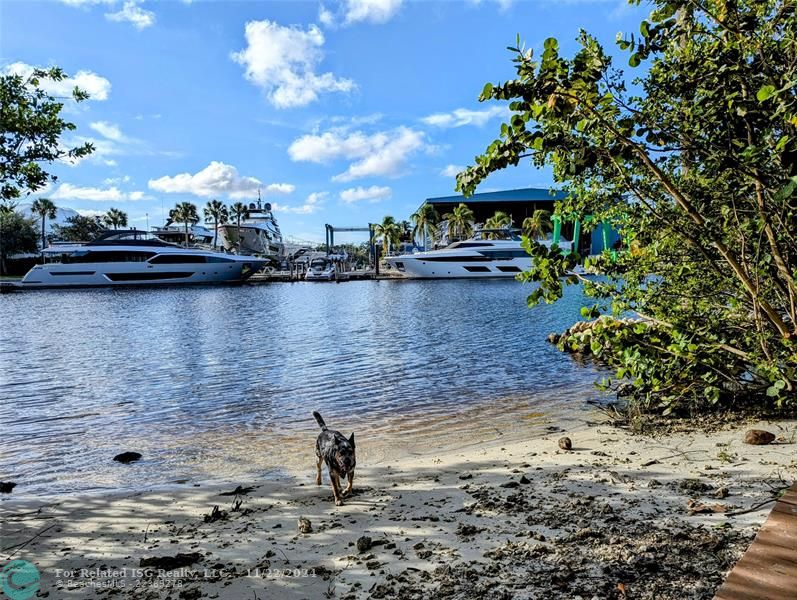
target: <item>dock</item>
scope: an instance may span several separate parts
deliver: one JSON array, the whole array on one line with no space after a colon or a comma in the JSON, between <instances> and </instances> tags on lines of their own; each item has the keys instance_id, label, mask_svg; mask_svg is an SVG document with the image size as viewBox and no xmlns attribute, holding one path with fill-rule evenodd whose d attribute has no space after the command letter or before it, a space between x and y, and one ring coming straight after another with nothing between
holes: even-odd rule
<instances>
[{"instance_id":1,"label":"dock","mask_svg":"<svg viewBox=\"0 0 797 600\"><path fill-rule=\"evenodd\" d=\"M797 483L794 483L776 503L768 518L743 556L736 564L715 596L714 600L795 600L797 596Z\"/></svg>"}]
</instances>

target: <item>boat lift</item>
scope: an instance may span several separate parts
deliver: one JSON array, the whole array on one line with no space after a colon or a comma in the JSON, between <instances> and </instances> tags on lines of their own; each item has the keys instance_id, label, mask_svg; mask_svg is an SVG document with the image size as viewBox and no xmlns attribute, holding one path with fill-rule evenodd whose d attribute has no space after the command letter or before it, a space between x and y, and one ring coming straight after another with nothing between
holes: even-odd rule
<instances>
[{"instance_id":1,"label":"boat lift","mask_svg":"<svg viewBox=\"0 0 797 600\"><path fill-rule=\"evenodd\" d=\"M333 246L334 248L334 236L335 232L369 232L369 247L371 256L374 256L374 224L369 223L367 227L336 227L329 224L325 224L325 238L326 254L329 255Z\"/></svg>"}]
</instances>

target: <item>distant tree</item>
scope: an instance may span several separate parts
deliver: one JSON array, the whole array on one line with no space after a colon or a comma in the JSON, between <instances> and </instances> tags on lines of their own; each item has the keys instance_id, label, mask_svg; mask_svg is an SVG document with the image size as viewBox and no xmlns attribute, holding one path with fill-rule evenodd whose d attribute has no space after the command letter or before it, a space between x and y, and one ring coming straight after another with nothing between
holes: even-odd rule
<instances>
[{"instance_id":1,"label":"distant tree","mask_svg":"<svg viewBox=\"0 0 797 600\"><path fill-rule=\"evenodd\" d=\"M127 213L119 209L114 208L110 208L103 218L103 222L115 230L119 227L126 227L128 224L128 218Z\"/></svg>"},{"instance_id":2,"label":"distant tree","mask_svg":"<svg viewBox=\"0 0 797 600\"><path fill-rule=\"evenodd\" d=\"M81 242L94 240L105 231L105 226L103 223L103 218L99 216L88 216L77 215L66 218L66 225L53 225L53 236L57 239L64 241Z\"/></svg>"},{"instance_id":3,"label":"distant tree","mask_svg":"<svg viewBox=\"0 0 797 600\"><path fill-rule=\"evenodd\" d=\"M32 253L37 251L38 247L37 239L38 235L34 226L34 220L26 218L15 211L13 204L3 203L0 207L0 272L7 273L6 261L9 256L22 253Z\"/></svg>"},{"instance_id":4,"label":"distant tree","mask_svg":"<svg viewBox=\"0 0 797 600\"><path fill-rule=\"evenodd\" d=\"M241 241L240 230L241 220L249 218L249 210L247 204L240 202L235 202L230 208L230 217L236 220L236 230L238 241L238 247L240 252Z\"/></svg>"},{"instance_id":5,"label":"distant tree","mask_svg":"<svg viewBox=\"0 0 797 600\"><path fill-rule=\"evenodd\" d=\"M384 255L387 256L392 246L399 243L402 230L400 225L396 222L394 217L390 216L384 216L382 223L374 225L374 239L377 240L381 239L383 244Z\"/></svg>"},{"instance_id":6,"label":"distant tree","mask_svg":"<svg viewBox=\"0 0 797 600\"><path fill-rule=\"evenodd\" d=\"M410 222L406 220L403 220L398 223L400 230L400 241L408 241L408 242L412 240L412 226Z\"/></svg>"},{"instance_id":7,"label":"distant tree","mask_svg":"<svg viewBox=\"0 0 797 600\"><path fill-rule=\"evenodd\" d=\"M193 203L187 202L182 202L169 212L169 218L176 223L184 223L185 239L185 246L187 247L189 243L189 226L197 223L199 219L197 208Z\"/></svg>"},{"instance_id":8,"label":"distant tree","mask_svg":"<svg viewBox=\"0 0 797 600\"><path fill-rule=\"evenodd\" d=\"M209 201L203 211L206 224L207 223L213 222L214 227L213 248L216 249L217 239L217 229L220 224L226 224L229 219L229 211L226 205L216 199L214 199Z\"/></svg>"},{"instance_id":9,"label":"distant tree","mask_svg":"<svg viewBox=\"0 0 797 600\"><path fill-rule=\"evenodd\" d=\"M551 212L547 210L538 209L533 212L532 216L525 218L522 224L522 231L523 235L533 240L544 238L553 231L553 225L551 219Z\"/></svg>"},{"instance_id":10,"label":"distant tree","mask_svg":"<svg viewBox=\"0 0 797 600\"><path fill-rule=\"evenodd\" d=\"M432 204L424 203L417 211L409 217L413 224L412 238L417 238L420 233L424 248L427 246L427 238L430 236L434 237L436 235L440 217Z\"/></svg>"},{"instance_id":11,"label":"distant tree","mask_svg":"<svg viewBox=\"0 0 797 600\"><path fill-rule=\"evenodd\" d=\"M466 238L472 236L473 228L474 213L466 204L461 203L452 211L454 212L443 215L443 218L448 221L448 227L449 241L454 237L460 238Z\"/></svg>"},{"instance_id":12,"label":"distant tree","mask_svg":"<svg viewBox=\"0 0 797 600\"><path fill-rule=\"evenodd\" d=\"M0 175L0 200L12 200L20 197L23 192L30 193L40 189L48 183L56 180L56 176L50 174L43 169L40 163L50 164L57 160L82 158L94 151L94 146L88 142L72 148L65 146L60 140L62 133L76 129L75 125L62 119L60 113L64 105L41 88L46 81L59 82L68 77L58 66L48 69L36 69L28 76L8 74L0 76ZM84 101L89 97L87 93L75 87L71 95L76 102Z\"/></svg>"},{"instance_id":13,"label":"distant tree","mask_svg":"<svg viewBox=\"0 0 797 600\"><path fill-rule=\"evenodd\" d=\"M45 227L47 218L53 219L56 218L57 212L57 208L53 202L46 198L39 198L32 203L31 212L41 218L41 239L42 257L43 255L43 251L46 246L46 242Z\"/></svg>"}]
</instances>

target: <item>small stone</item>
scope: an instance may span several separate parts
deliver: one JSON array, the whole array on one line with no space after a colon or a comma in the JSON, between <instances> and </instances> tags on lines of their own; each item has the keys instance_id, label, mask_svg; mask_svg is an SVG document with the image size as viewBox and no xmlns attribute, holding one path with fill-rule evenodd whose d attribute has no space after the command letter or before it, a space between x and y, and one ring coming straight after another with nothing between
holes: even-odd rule
<instances>
[{"instance_id":1,"label":"small stone","mask_svg":"<svg viewBox=\"0 0 797 600\"><path fill-rule=\"evenodd\" d=\"M499 487L506 488L517 488L520 484L516 481L510 481L499 485L501 486Z\"/></svg>"},{"instance_id":2,"label":"small stone","mask_svg":"<svg viewBox=\"0 0 797 600\"><path fill-rule=\"evenodd\" d=\"M17 484L13 482L0 482L0 493L4 493L7 494L11 493L13 489Z\"/></svg>"},{"instance_id":3,"label":"small stone","mask_svg":"<svg viewBox=\"0 0 797 600\"><path fill-rule=\"evenodd\" d=\"M531 481L524 475L522 475L519 481L520 483L521 484L526 485L531 483Z\"/></svg>"},{"instance_id":4,"label":"small stone","mask_svg":"<svg viewBox=\"0 0 797 600\"><path fill-rule=\"evenodd\" d=\"M119 462L123 464L128 464L139 460L143 457L140 453L136 452L125 452L115 456L113 459L114 461Z\"/></svg>"},{"instance_id":5,"label":"small stone","mask_svg":"<svg viewBox=\"0 0 797 600\"><path fill-rule=\"evenodd\" d=\"M559 448L563 450L568 451L572 450L572 442L570 438L568 437L563 437L558 440L558 444Z\"/></svg>"},{"instance_id":6,"label":"small stone","mask_svg":"<svg viewBox=\"0 0 797 600\"><path fill-rule=\"evenodd\" d=\"M462 480L472 479L473 477L474 476L470 473L464 473L459 475L459 479Z\"/></svg>"},{"instance_id":7,"label":"small stone","mask_svg":"<svg viewBox=\"0 0 797 600\"><path fill-rule=\"evenodd\" d=\"M298 520L298 528L300 533L304 534L308 534L312 532L312 527L311 522L308 518L300 517Z\"/></svg>"},{"instance_id":8,"label":"small stone","mask_svg":"<svg viewBox=\"0 0 797 600\"><path fill-rule=\"evenodd\" d=\"M361 536L356 542L356 546L359 553L364 553L371 549L373 545L372 539L368 536Z\"/></svg>"},{"instance_id":9,"label":"small stone","mask_svg":"<svg viewBox=\"0 0 797 600\"><path fill-rule=\"evenodd\" d=\"M776 439L776 436L770 432L763 430L753 429L747 431L745 434L744 442L751 445L768 445Z\"/></svg>"},{"instance_id":10,"label":"small stone","mask_svg":"<svg viewBox=\"0 0 797 600\"><path fill-rule=\"evenodd\" d=\"M714 497L719 499L723 499L729 496L729 491L727 487L721 487L714 491Z\"/></svg>"}]
</instances>

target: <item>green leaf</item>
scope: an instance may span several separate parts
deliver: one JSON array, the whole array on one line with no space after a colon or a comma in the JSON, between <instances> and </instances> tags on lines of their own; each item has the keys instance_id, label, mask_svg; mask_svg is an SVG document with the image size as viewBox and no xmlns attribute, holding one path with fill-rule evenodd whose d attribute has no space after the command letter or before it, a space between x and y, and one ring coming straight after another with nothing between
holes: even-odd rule
<instances>
[{"instance_id":1,"label":"green leaf","mask_svg":"<svg viewBox=\"0 0 797 600\"><path fill-rule=\"evenodd\" d=\"M552 37L548 37L544 42L544 50L552 50L556 51L559 47L558 40Z\"/></svg>"},{"instance_id":2,"label":"green leaf","mask_svg":"<svg viewBox=\"0 0 797 600\"><path fill-rule=\"evenodd\" d=\"M763 102L770 98L774 94L776 90L775 86L771 85L764 85L757 92L756 96L759 102Z\"/></svg>"},{"instance_id":3,"label":"green leaf","mask_svg":"<svg viewBox=\"0 0 797 600\"><path fill-rule=\"evenodd\" d=\"M629 59L629 64L631 67L635 67L639 66L640 62L641 62L638 53L633 53Z\"/></svg>"},{"instance_id":4,"label":"green leaf","mask_svg":"<svg viewBox=\"0 0 797 600\"><path fill-rule=\"evenodd\" d=\"M484 85L481 96L484 100L490 98L493 90L493 84L488 82Z\"/></svg>"}]
</instances>

